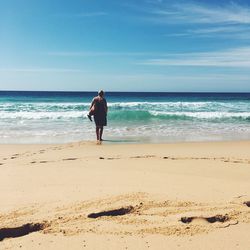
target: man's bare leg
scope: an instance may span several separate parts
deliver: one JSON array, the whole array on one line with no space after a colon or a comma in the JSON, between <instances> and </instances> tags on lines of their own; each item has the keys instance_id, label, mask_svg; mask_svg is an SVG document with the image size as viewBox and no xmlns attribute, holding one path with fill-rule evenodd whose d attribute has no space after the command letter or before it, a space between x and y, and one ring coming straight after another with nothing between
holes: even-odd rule
<instances>
[{"instance_id":1,"label":"man's bare leg","mask_svg":"<svg viewBox=\"0 0 250 250\"><path fill-rule=\"evenodd\" d=\"M100 133L99 131L100 138L99 136L101 142L103 139L102 140L103 131L103 127L104 126L100 127Z\"/></svg>"},{"instance_id":2,"label":"man's bare leg","mask_svg":"<svg viewBox=\"0 0 250 250\"><path fill-rule=\"evenodd\" d=\"M96 133L97 141L100 141L100 138L99 127L96 127Z\"/></svg>"}]
</instances>

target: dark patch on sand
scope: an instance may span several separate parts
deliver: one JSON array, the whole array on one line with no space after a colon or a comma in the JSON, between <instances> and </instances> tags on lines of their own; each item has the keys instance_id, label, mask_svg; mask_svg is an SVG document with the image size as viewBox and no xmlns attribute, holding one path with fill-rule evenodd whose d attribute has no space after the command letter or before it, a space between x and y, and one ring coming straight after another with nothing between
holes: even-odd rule
<instances>
[{"instance_id":1,"label":"dark patch on sand","mask_svg":"<svg viewBox=\"0 0 250 250\"><path fill-rule=\"evenodd\" d=\"M247 201L243 203L245 204L245 205L249 207L250 207L250 201Z\"/></svg>"},{"instance_id":2,"label":"dark patch on sand","mask_svg":"<svg viewBox=\"0 0 250 250\"><path fill-rule=\"evenodd\" d=\"M157 156L154 155L137 155L139 156L135 156L129 157L132 159L146 158L153 158Z\"/></svg>"},{"instance_id":3,"label":"dark patch on sand","mask_svg":"<svg viewBox=\"0 0 250 250\"><path fill-rule=\"evenodd\" d=\"M63 161L71 161L79 159L77 158L65 158L67 159L63 159Z\"/></svg>"},{"instance_id":4,"label":"dark patch on sand","mask_svg":"<svg viewBox=\"0 0 250 250\"><path fill-rule=\"evenodd\" d=\"M43 230L46 226L46 224L44 223L38 223L32 224L34 223L27 223L29 224L25 224L19 227L7 228L1 228L0 231L0 241L1 241L6 238L13 238L20 237L26 235L27 235L30 233Z\"/></svg>"},{"instance_id":5,"label":"dark patch on sand","mask_svg":"<svg viewBox=\"0 0 250 250\"><path fill-rule=\"evenodd\" d=\"M134 211L134 207L132 206L128 206L130 207L124 207L117 209L112 210L104 211L97 213L92 213L88 215L88 218L96 218L104 216L120 216L128 214Z\"/></svg>"},{"instance_id":6,"label":"dark patch on sand","mask_svg":"<svg viewBox=\"0 0 250 250\"><path fill-rule=\"evenodd\" d=\"M202 220L206 221L210 223L221 222L221 223L225 222L229 220L229 216L227 215L215 215L217 216L207 217L183 217L181 218L181 222L188 224L194 221L195 220Z\"/></svg>"}]
</instances>

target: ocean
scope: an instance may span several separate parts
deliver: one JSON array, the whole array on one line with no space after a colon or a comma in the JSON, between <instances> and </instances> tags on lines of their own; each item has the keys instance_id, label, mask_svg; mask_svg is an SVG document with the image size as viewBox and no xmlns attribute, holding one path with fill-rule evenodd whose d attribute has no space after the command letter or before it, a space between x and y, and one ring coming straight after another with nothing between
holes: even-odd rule
<instances>
[{"instance_id":1,"label":"ocean","mask_svg":"<svg viewBox=\"0 0 250 250\"><path fill-rule=\"evenodd\" d=\"M250 140L250 93L192 93L138 92L107 92L106 97L109 109L108 116L108 125L104 130L104 138L107 143L154 143L177 142L206 141ZM0 144L11 144L44 143L48 144L74 142L84 140L95 140L95 129L94 122L90 122L86 116L92 99L98 92L58 92L14 91L0 91Z\"/></svg>"}]
</instances>

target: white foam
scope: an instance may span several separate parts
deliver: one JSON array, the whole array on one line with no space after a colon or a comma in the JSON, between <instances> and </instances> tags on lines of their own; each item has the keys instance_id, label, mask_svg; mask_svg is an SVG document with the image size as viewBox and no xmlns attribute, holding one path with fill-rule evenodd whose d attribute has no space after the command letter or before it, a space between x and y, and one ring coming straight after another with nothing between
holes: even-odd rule
<instances>
[{"instance_id":1,"label":"white foam","mask_svg":"<svg viewBox=\"0 0 250 250\"><path fill-rule=\"evenodd\" d=\"M250 118L250 112L240 112L236 113L228 112L173 112L155 111L148 111L154 116L181 116L179 117L183 116L201 119L206 119L225 118Z\"/></svg>"},{"instance_id":2,"label":"white foam","mask_svg":"<svg viewBox=\"0 0 250 250\"><path fill-rule=\"evenodd\" d=\"M1 119L24 119L31 120L50 119L61 119L80 118L85 117L88 113L88 111L75 111L55 112L35 112L25 111L22 111L18 112L0 112L0 115Z\"/></svg>"}]
</instances>

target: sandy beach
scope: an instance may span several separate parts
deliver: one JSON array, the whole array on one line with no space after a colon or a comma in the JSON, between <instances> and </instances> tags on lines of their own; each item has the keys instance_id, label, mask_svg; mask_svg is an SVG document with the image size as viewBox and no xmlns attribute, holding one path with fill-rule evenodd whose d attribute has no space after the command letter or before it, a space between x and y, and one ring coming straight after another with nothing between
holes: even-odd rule
<instances>
[{"instance_id":1,"label":"sandy beach","mask_svg":"<svg viewBox=\"0 0 250 250\"><path fill-rule=\"evenodd\" d=\"M0 214L0 249L192 249L249 249L250 215L250 141L231 142L182 143L164 144L109 144L97 145L93 142L84 142L55 145L0 145L0 195L1 199Z\"/></svg>"}]
</instances>

